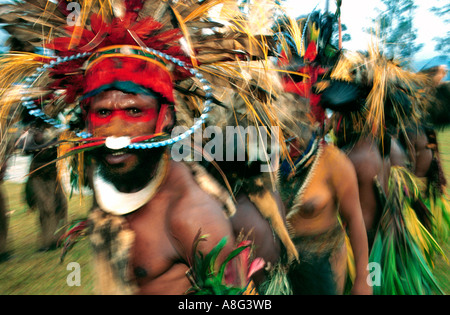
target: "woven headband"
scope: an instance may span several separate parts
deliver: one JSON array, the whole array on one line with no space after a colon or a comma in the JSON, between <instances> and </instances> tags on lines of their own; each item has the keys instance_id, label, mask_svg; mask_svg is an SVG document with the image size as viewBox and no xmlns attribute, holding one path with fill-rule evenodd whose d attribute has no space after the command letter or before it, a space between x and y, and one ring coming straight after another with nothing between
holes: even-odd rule
<instances>
[{"instance_id":1,"label":"woven headband","mask_svg":"<svg viewBox=\"0 0 450 315\"><path fill-rule=\"evenodd\" d=\"M167 68L167 62L162 58L156 55L149 52L138 46L124 45L116 45L102 48L93 53L89 58L87 62L86 72L95 64L99 62L105 58L118 57L124 57L141 59L155 64L160 67L164 70L171 76L171 74Z\"/></svg>"}]
</instances>

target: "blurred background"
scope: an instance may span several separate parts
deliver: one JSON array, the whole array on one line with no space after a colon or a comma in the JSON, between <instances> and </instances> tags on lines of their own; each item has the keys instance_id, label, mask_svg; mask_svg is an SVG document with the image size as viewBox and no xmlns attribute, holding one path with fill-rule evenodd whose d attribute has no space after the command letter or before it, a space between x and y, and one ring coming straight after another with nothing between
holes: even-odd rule
<instances>
[{"instance_id":1,"label":"blurred background","mask_svg":"<svg viewBox=\"0 0 450 315\"><path fill-rule=\"evenodd\" d=\"M384 53L401 60L412 70L417 71L434 66L444 64L450 67L450 1L444 0L342 0L341 7L341 21L343 25L343 48L349 50L360 50L365 51L372 39L376 38L384 48ZM327 10L334 13L337 7L334 0L309 1L305 0L286 0L279 3L288 8L287 12L294 17L305 16L315 9L323 12ZM448 72L446 80L450 80L450 76Z\"/></svg>"},{"instance_id":2,"label":"blurred background","mask_svg":"<svg viewBox=\"0 0 450 315\"><path fill-rule=\"evenodd\" d=\"M61 249L51 251L39 252L38 242L40 230L38 212L29 210L24 198L24 184L29 167L30 156L14 155L8 162L7 172L2 187L6 195L8 206L9 225L7 249L10 257L7 261L0 263L0 295L21 294L43 295L48 294L95 294L90 246L87 239L82 239L67 255L64 261L60 262ZM366 50L373 37L380 39L386 53L402 60L405 66L415 71L443 64L450 68L450 2L446 0L342 0L341 17L343 25L343 48L350 50ZM280 2L295 17L305 16L315 10L336 12L336 1L285 0ZM92 202L92 195L88 191L81 193L75 192L69 199L68 222L86 217ZM437 134L446 175L450 180L450 129ZM450 266L441 258L435 268L435 272L444 292L450 294ZM71 271L66 268L70 262L78 262L81 268L81 286L68 286L66 280ZM0 31L0 53L8 51L8 47L4 45L7 38L6 32ZM446 254L450 256L450 242L442 245ZM66 191L68 198L70 193L67 179L65 179ZM446 81L450 79L447 73Z\"/></svg>"}]
</instances>

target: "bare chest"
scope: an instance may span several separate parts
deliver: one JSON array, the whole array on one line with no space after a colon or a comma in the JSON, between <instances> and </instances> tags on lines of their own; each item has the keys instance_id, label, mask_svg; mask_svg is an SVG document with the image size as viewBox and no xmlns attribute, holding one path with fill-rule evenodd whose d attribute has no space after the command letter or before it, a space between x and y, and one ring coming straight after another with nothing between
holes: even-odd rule
<instances>
[{"instance_id":1,"label":"bare chest","mask_svg":"<svg viewBox=\"0 0 450 315\"><path fill-rule=\"evenodd\" d=\"M128 220L130 227L135 234L135 238L130 257L130 266L132 275L139 287L140 293L153 294L181 294L190 287L186 277L186 273L188 269L187 263L181 258L182 254L176 248L175 240L170 232L164 215L167 204L156 202L149 205L152 209L142 209ZM158 209L159 211L155 213L153 209Z\"/></svg>"},{"instance_id":2,"label":"bare chest","mask_svg":"<svg viewBox=\"0 0 450 315\"><path fill-rule=\"evenodd\" d=\"M311 219L321 215L334 203L333 195L331 191L330 187L327 183L326 178L323 178L322 174L318 174L316 173L311 179L307 186L303 187L303 190L298 192L293 205L288 214L288 218L295 216L299 216L305 219Z\"/></svg>"},{"instance_id":3,"label":"bare chest","mask_svg":"<svg viewBox=\"0 0 450 315\"><path fill-rule=\"evenodd\" d=\"M290 233L294 236L309 234L319 231L323 231L326 227L335 225L337 218L337 207L332 189L328 183L327 178L322 165L317 170L307 186L303 187L303 191L299 192L293 205L287 215L287 221L292 229Z\"/></svg>"}]
</instances>

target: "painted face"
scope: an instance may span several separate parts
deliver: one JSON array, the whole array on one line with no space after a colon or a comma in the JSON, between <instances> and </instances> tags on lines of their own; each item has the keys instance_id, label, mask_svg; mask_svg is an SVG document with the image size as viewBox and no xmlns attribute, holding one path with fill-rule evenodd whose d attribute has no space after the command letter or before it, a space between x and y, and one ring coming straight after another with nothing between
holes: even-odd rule
<instances>
[{"instance_id":1,"label":"painted face","mask_svg":"<svg viewBox=\"0 0 450 315\"><path fill-rule=\"evenodd\" d=\"M115 90L112 90L101 93L92 100L88 113L88 121L90 132L95 136L135 136L147 134L154 132L157 118L159 105L157 99L151 96L139 94L130 94Z\"/></svg>"},{"instance_id":2,"label":"painted face","mask_svg":"<svg viewBox=\"0 0 450 315\"><path fill-rule=\"evenodd\" d=\"M93 98L87 113L88 127L94 137L125 136L133 137L137 136L154 134L158 118L159 104L157 99L151 96L138 94L130 94L115 90L104 92ZM135 151L129 151L124 149L115 151L109 150L103 150L98 156L101 162L109 171L118 175L125 174L137 168L139 163L139 153Z\"/></svg>"}]
</instances>

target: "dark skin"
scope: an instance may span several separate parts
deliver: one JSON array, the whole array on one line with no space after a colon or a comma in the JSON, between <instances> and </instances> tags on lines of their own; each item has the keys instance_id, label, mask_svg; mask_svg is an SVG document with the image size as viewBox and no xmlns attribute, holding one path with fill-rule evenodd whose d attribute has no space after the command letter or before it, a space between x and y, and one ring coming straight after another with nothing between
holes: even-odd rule
<instances>
[{"instance_id":1,"label":"dark skin","mask_svg":"<svg viewBox=\"0 0 450 315\"><path fill-rule=\"evenodd\" d=\"M134 270L140 294L183 294L190 286L186 273L189 269L188 264L191 259L193 241L199 230L208 236L207 241L201 242L198 249L206 255L224 237L228 237L228 242L217 261L221 263L234 247L235 241L234 231L239 231L251 220L255 221L255 213L250 204L244 202L237 206L238 210L246 208L250 214L243 214L239 225L233 226L231 221L225 216L221 204L201 189L195 181L187 166L182 163L169 160L167 173L161 185L154 196L141 208L125 216L136 237L132 253L132 266ZM128 115L127 119L113 118L105 125L90 125L90 130L94 136L140 136L154 133L156 125L156 118L150 121L140 122L141 113L159 106L157 99L146 95L127 94L116 90L104 92L94 98L88 110L89 114L99 115L104 118L119 110ZM111 152L105 151L96 157L97 163L101 164L117 179L114 183L117 189L123 192L131 192L139 190L142 186L138 180L135 185L130 185L129 175L136 169L141 169L143 161L138 150ZM142 175L147 183L154 175L154 168L144 167L145 171ZM169 111L164 118L163 128L173 125L173 113ZM261 243L257 248L263 248L266 244ZM248 230L244 229L243 233L248 235ZM263 222L261 218L255 222Z\"/></svg>"},{"instance_id":2,"label":"dark skin","mask_svg":"<svg viewBox=\"0 0 450 315\"><path fill-rule=\"evenodd\" d=\"M390 160L392 166L394 166L407 167L408 163L408 157L405 152L397 138L392 137L391 139Z\"/></svg>"},{"instance_id":3,"label":"dark skin","mask_svg":"<svg viewBox=\"0 0 450 315\"><path fill-rule=\"evenodd\" d=\"M192 246L195 235L201 228L202 234L209 235L208 240L201 243L199 250L206 254L225 236L229 238L228 245L220 260L224 259L224 254L229 252L234 241L230 223L224 215L220 204L211 198L198 187L191 177L189 171L183 164L173 163L162 186L156 196L140 209L125 217L136 235L135 245L132 252L134 268L140 270L137 279L140 294L182 294L191 286L185 274L188 269L187 263L191 258Z\"/></svg>"},{"instance_id":4,"label":"dark skin","mask_svg":"<svg viewBox=\"0 0 450 315\"><path fill-rule=\"evenodd\" d=\"M236 197L237 205L236 214L230 219L233 227L234 235L238 235L242 233L255 243L255 250L254 255L257 257L263 257L266 263L270 263L269 266L273 266L279 260L281 248L279 238L275 236L268 222L263 217L258 210L245 194L240 194ZM253 279L258 286L265 278L264 271L262 270L255 274ZM284 218L284 207L278 194L274 193L271 193L277 203L283 218Z\"/></svg>"},{"instance_id":5,"label":"dark skin","mask_svg":"<svg viewBox=\"0 0 450 315\"><path fill-rule=\"evenodd\" d=\"M314 235L334 228L338 223L338 212L341 217L347 229L355 257L356 277L351 294L372 294L372 290L367 283L368 248L365 228L359 200L356 174L351 162L343 153L333 146L325 146L319 165L316 170L313 179L304 192L299 210L293 214L288 212L288 221L294 230L294 236ZM346 244L343 244L331 261L333 276L335 280L338 294L342 294L344 290L345 278L347 270ZM333 164L332 168L325 166ZM345 180L343 180L342 174L345 174Z\"/></svg>"},{"instance_id":6,"label":"dark skin","mask_svg":"<svg viewBox=\"0 0 450 315\"><path fill-rule=\"evenodd\" d=\"M353 146L344 147L345 150L355 169L358 181L359 195L365 226L368 233L369 249L373 241L374 232L376 231L382 212L382 208L377 199L374 187L374 177L378 180L385 193L387 192L388 186L389 173L391 164L389 158L383 158L376 143L371 138L362 138Z\"/></svg>"},{"instance_id":7,"label":"dark skin","mask_svg":"<svg viewBox=\"0 0 450 315\"><path fill-rule=\"evenodd\" d=\"M419 177L426 177L432 161L433 157L432 150L428 146L429 143L426 135L421 129L416 132L408 132L408 138L411 143L409 155L413 169L412 169L414 174Z\"/></svg>"},{"instance_id":8,"label":"dark skin","mask_svg":"<svg viewBox=\"0 0 450 315\"><path fill-rule=\"evenodd\" d=\"M391 153L390 158L392 165L406 167L412 171L417 177L426 177L433 159L433 153L429 146L429 141L427 136L422 128L411 128L402 139L392 138L391 143Z\"/></svg>"},{"instance_id":9,"label":"dark skin","mask_svg":"<svg viewBox=\"0 0 450 315\"><path fill-rule=\"evenodd\" d=\"M404 149L407 153L409 161L411 164L411 169L417 177L426 177L431 165L433 157L433 151L428 147L429 143L429 140L422 126L415 127L409 129L406 136L407 140L404 145ZM445 83L442 81L447 73L446 65L441 65L422 71L431 78L432 93L436 93L435 88L442 87ZM434 112L432 116L446 117L447 107L449 106L437 106L438 111ZM429 95L432 97L437 97L436 101L444 104L448 103L448 99L445 94L442 94L441 100L438 95ZM431 105L436 107L436 104Z\"/></svg>"}]
</instances>

